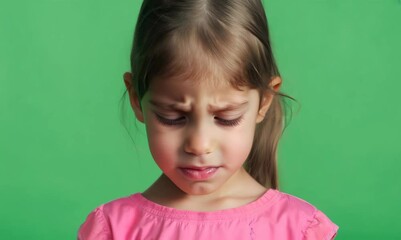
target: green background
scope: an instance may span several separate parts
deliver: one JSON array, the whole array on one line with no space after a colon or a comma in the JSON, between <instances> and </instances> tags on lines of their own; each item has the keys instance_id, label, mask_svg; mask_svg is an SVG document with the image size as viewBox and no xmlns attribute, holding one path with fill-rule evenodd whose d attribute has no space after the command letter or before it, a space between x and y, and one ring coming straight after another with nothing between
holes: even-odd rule
<instances>
[{"instance_id":1,"label":"green background","mask_svg":"<svg viewBox=\"0 0 401 240\"><path fill-rule=\"evenodd\" d=\"M51 0L21 1L1 0L0 8L0 239L75 239L78 227L95 207L110 200L143 190L158 176L159 171L150 156L143 126L135 121L127 101L121 112L119 102L124 90L122 74L129 69L129 55L134 27L140 4L137 0L106 1L102 0ZM401 84L401 0L266 0L265 4L271 30L273 47L283 79L283 91L297 99L300 104L293 104L293 118L282 139L279 151L279 166L281 190L304 199L319 208L340 227L337 239L397 239L401 234L401 162L401 109L399 95ZM124 115L134 143L120 121L120 112Z\"/></svg>"}]
</instances>

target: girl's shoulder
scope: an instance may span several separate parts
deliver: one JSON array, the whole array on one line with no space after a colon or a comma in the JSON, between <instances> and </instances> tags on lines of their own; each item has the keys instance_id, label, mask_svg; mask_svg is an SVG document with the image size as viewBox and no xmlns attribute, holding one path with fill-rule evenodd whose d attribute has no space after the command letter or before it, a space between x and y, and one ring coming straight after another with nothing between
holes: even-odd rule
<instances>
[{"instance_id":1,"label":"girl's shoulder","mask_svg":"<svg viewBox=\"0 0 401 240\"><path fill-rule=\"evenodd\" d=\"M293 221L295 225L301 226L301 230L306 239L333 239L336 235L339 228L334 222L332 222L328 216L315 206L309 202L299 197L283 192L276 190L279 197L273 208L275 212L280 213L276 215L278 219L280 214L284 214L288 220Z\"/></svg>"},{"instance_id":2,"label":"girl's shoulder","mask_svg":"<svg viewBox=\"0 0 401 240\"><path fill-rule=\"evenodd\" d=\"M277 200L276 200L274 208L279 209L287 214L293 215L297 215L300 217L305 217L309 216L314 213L317 209L316 206L313 205L309 202L301 198L291 194L281 191L277 190L273 190L276 192L277 196Z\"/></svg>"},{"instance_id":3,"label":"girl's shoulder","mask_svg":"<svg viewBox=\"0 0 401 240\"><path fill-rule=\"evenodd\" d=\"M136 193L131 195L123 197L118 198L102 204L97 207L90 212L87 216L85 220L80 226L78 230L78 236L77 236L79 240L88 239L112 239L112 232L115 231L114 225L119 226L124 226L124 224L130 224L126 221L135 221L135 218L138 205L135 201L140 193Z\"/></svg>"}]
</instances>

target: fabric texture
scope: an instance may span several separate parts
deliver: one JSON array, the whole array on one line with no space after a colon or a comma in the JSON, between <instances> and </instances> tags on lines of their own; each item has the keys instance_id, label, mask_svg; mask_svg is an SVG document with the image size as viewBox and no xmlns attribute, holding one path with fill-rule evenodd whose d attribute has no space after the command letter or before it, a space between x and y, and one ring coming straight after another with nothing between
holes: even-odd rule
<instances>
[{"instance_id":1,"label":"fabric texture","mask_svg":"<svg viewBox=\"0 0 401 240\"><path fill-rule=\"evenodd\" d=\"M275 189L268 189L265 194L255 201L240 207L210 212L200 212L174 209L160 205L150 201L138 193L111 201L96 208L87 216L86 221L78 228L78 240L150 240L161 239L172 240L205 239L209 240L236 239L257 240L261 239L298 240L327 240L334 239L339 227L328 218L325 214L309 203L299 198Z\"/></svg>"}]
</instances>

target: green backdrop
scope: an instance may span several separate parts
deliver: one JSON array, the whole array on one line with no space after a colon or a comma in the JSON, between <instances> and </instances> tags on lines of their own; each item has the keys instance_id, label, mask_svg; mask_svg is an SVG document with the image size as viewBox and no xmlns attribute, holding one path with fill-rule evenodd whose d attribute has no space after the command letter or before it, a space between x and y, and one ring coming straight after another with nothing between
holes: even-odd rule
<instances>
[{"instance_id":1,"label":"green backdrop","mask_svg":"<svg viewBox=\"0 0 401 240\"><path fill-rule=\"evenodd\" d=\"M129 55L133 31L141 1L133 0L108 1L102 0L52 0L22 1L2 0L0 4L0 161L0 239L75 239L77 230L89 212L102 203L145 189L159 175L159 170L151 160L143 127L135 121L128 104L120 111L119 101L124 91L122 75L129 67ZM279 156L281 190L305 199L323 211L340 227L337 239L398 239L401 234L401 178L399 172L401 165L401 109L399 97L401 74L401 0L266 0L265 4L271 30L273 46L283 78L283 90L298 100L299 104L294 104L293 118L282 139ZM134 143L120 121L120 112L124 115Z\"/></svg>"}]
</instances>

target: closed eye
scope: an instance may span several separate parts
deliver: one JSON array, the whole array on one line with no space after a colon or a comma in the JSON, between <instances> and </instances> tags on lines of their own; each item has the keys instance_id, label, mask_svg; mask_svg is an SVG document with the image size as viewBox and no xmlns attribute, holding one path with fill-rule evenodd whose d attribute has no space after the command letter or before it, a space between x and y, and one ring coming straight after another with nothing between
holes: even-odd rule
<instances>
[{"instance_id":1,"label":"closed eye","mask_svg":"<svg viewBox=\"0 0 401 240\"><path fill-rule=\"evenodd\" d=\"M172 119L161 116L160 115L155 113L157 119L161 124L169 126L173 126L185 124L185 123L187 120L188 119L184 116ZM240 116L240 117L233 119L226 119L218 117L214 117L214 118L217 122L219 124L223 126L232 127L239 125L243 118L243 116Z\"/></svg>"},{"instance_id":2,"label":"closed eye","mask_svg":"<svg viewBox=\"0 0 401 240\"><path fill-rule=\"evenodd\" d=\"M230 119L230 120L217 117L214 118L218 121L218 123L224 126L234 127L235 126L239 125L241 121L244 118L241 116L235 119Z\"/></svg>"},{"instance_id":3,"label":"closed eye","mask_svg":"<svg viewBox=\"0 0 401 240\"><path fill-rule=\"evenodd\" d=\"M179 125L185 123L186 119L185 117L181 117L173 119L163 117L157 114L155 114L158 121L162 124L170 126Z\"/></svg>"}]
</instances>

